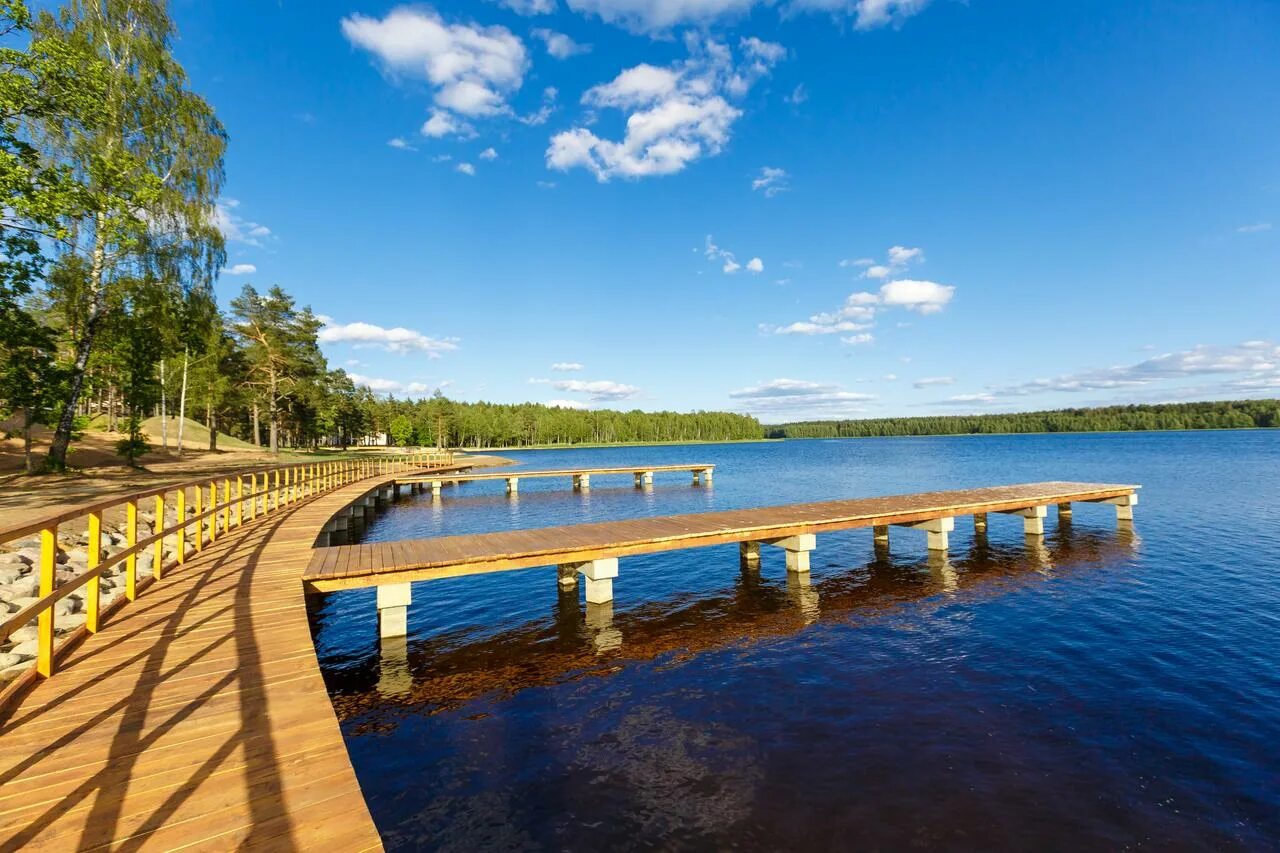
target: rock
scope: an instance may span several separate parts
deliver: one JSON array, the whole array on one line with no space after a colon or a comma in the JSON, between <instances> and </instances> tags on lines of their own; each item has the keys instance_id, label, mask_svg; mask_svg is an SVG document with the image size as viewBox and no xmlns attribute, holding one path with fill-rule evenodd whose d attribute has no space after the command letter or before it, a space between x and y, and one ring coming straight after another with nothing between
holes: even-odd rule
<instances>
[{"instance_id":1,"label":"rock","mask_svg":"<svg viewBox=\"0 0 1280 853\"><path fill-rule=\"evenodd\" d=\"M32 668L30 662L22 662L9 667L0 671L0 680L5 682L13 680L24 674Z\"/></svg>"},{"instance_id":2,"label":"rock","mask_svg":"<svg viewBox=\"0 0 1280 853\"><path fill-rule=\"evenodd\" d=\"M34 604L40 600L39 597L33 596L25 597L11 599L10 604L15 605L20 610L30 606Z\"/></svg>"},{"instance_id":3,"label":"rock","mask_svg":"<svg viewBox=\"0 0 1280 853\"><path fill-rule=\"evenodd\" d=\"M21 629L15 630L13 634L9 634L9 638L17 646L22 646L22 644L41 636L34 625L23 625ZM10 653L16 649L9 649Z\"/></svg>"},{"instance_id":4,"label":"rock","mask_svg":"<svg viewBox=\"0 0 1280 853\"><path fill-rule=\"evenodd\" d=\"M37 595L39 587L38 579L30 575L18 579L0 588L0 597L15 603L19 599Z\"/></svg>"},{"instance_id":5,"label":"rock","mask_svg":"<svg viewBox=\"0 0 1280 853\"><path fill-rule=\"evenodd\" d=\"M0 585L5 585L10 584L19 579L23 576L22 570L15 568L4 567L0 569Z\"/></svg>"},{"instance_id":6,"label":"rock","mask_svg":"<svg viewBox=\"0 0 1280 853\"><path fill-rule=\"evenodd\" d=\"M33 638L17 644L10 649L10 653L25 658L33 658L37 656L39 648L39 639Z\"/></svg>"},{"instance_id":7,"label":"rock","mask_svg":"<svg viewBox=\"0 0 1280 853\"><path fill-rule=\"evenodd\" d=\"M56 624L56 634L61 635L75 630L83 626L86 622L87 614L83 613L72 613L58 618Z\"/></svg>"},{"instance_id":8,"label":"rock","mask_svg":"<svg viewBox=\"0 0 1280 853\"><path fill-rule=\"evenodd\" d=\"M0 553L0 567L21 567L28 564L25 558L16 553Z\"/></svg>"},{"instance_id":9,"label":"rock","mask_svg":"<svg viewBox=\"0 0 1280 853\"><path fill-rule=\"evenodd\" d=\"M24 547L17 551L17 556L29 564L34 564L38 563L40 556L40 549L37 545L36 547Z\"/></svg>"},{"instance_id":10,"label":"rock","mask_svg":"<svg viewBox=\"0 0 1280 853\"><path fill-rule=\"evenodd\" d=\"M78 563L87 565L88 559L88 553L86 549L78 548L65 553L65 559L58 561L66 563Z\"/></svg>"},{"instance_id":11,"label":"rock","mask_svg":"<svg viewBox=\"0 0 1280 853\"><path fill-rule=\"evenodd\" d=\"M0 653L0 669L6 669L14 665L22 662L22 657L12 653Z\"/></svg>"},{"instance_id":12,"label":"rock","mask_svg":"<svg viewBox=\"0 0 1280 853\"><path fill-rule=\"evenodd\" d=\"M55 614L60 615L75 614L81 608L81 601L75 598L69 596L61 599L54 603L53 607ZM63 620L59 619L57 624L61 625Z\"/></svg>"}]
</instances>

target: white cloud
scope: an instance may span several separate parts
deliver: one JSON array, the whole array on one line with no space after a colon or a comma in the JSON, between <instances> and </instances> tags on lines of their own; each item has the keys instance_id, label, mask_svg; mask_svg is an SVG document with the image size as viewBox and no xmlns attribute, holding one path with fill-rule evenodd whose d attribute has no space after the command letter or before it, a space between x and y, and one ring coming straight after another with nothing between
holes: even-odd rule
<instances>
[{"instance_id":1,"label":"white cloud","mask_svg":"<svg viewBox=\"0 0 1280 853\"><path fill-rule=\"evenodd\" d=\"M942 285L931 281L904 279L890 282L880 288L880 302L887 306L899 306L924 314L938 313L950 302L955 290L954 286Z\"/></svg>"},{"instance_id":2,"label":"white cloud","mask_svg":"<svg viewBox=\"0 0 1280 853\"><path fill-rule=\"evenodd\" d=\"M357 373L347 373L349 377L355 385L367 388L372 391L379 394L399 394L426 395L434 390L434 386L421 382L412 382L406 383L391 379L365 376ZM443 387L449 383L441 383L439 387Z\"/></svg>"},{"instance_id":3,"label":"white cloud","mask_svg":"<svg viewBox=\"0 0 1280 853\"><path fill-rule=\"evenodd\" d=\"M544 28L532 29L532 35L543 41L548 54L557 59L566 59L590 52L593 46L587 44L578 43L568 35Z\"/></svg>"},{"instance_id":4,"label":"white cloud","mask_svg":"<svg viewBox=\"0 0 1280 853\"><path fill-rule=\"evenodd\" d=\"M923 249L917 248L910 248L899 245L894 245L887 250L887 259L880 263L870 258L860 258L856 260L841 260L840 267L852 266L865 267L860 277L883 280L899 274L915 263L920 263L924 261Z\"/></svg>"},{"instance_id":5,"label":"white cloud","mask_svg":"<svg viewBox=\"0 0 1280 853\"><path fill-rule=\"evenodd\" d=\"M732 274L743 269L743 265L737 261L734 253L722 248L714 243L712 235L707 235L702 251L708 260L722 264L721 270L726 274ZM746 264L746 269L753 274L763 272L764 264L761 258L753 257Z\"/></svg>"},{"instance_id":6,"label":"white cloud","mask_svg":"<svg viewBox=\"0 0 1280 853\"><path fill-rule=\"evenodd\" d=\"M616 177L631 178L678 173L700 157L717 155L729 140L731 127L743 112L727 100L743 96L757 79L768 74L783 49L770 43L744 39L740 43L741 62L734 62L732 50L726 45L691 33L685 40L691 58L664 68L643 63L623 71L612 81L590 88L581 99L587 107L620 109L628 113L625 134L621 142L602 138L583 125L554 135L546 152L547 167L563 171L578 168L588 169L601 183Z\"/></svg>"},{"instance_id":7,"label":"white cloud","mask_svg":"<svg viewBox=\"0 0 1280 853\"><path fill-rule=\"evenodd\" d=\"M252 274L257 272L257 268L254 264L246 263L238 263L224 270L224 274L235 276Z\"/></svg>"},{"instance_id":8,"label":"white cloud","mask_svg":"<svg viewBox=\"0 0 1280 853\"><path fill-rule=\"evenodd\" d=\"M913 387L920 389L936 386L949 385L954 384L954 378L949 376L938 376L934 377L926 377L913 382Z\"/></svg>"},{"instance_id":9,"label":"white cloud","mask_svg":"<svg viewBox=\"0 0 1280 853\"><path fill-rule=\"evenodd\" d=\"M464 138L470 138L476 136L476 132L473 126L442 110L432 110L428 120L421 126L420 133L424 136L430 138L439 138L452 135Z\"/></svg>"},{"instance_id":10,"label":"white cloud","mask_svg":"<svg viewBox=\"0 0 1280 853\"><path fill-rule=\"evenodd\" d=\"M788 183L789 175L783 168L762 167L759 177L752 180L752 191L763 191L766 198L771 198L790 189Z\"/></svg>"},{"instance_id":11,"label":"white cloud","mask_svg":"<svg viewBox=\"0 0 1280 853\"><path fill-rule=\"evenodd\" d=\"M584 365L577 362L558 362L551 365L551 370L559 372L567 372L580 371L584 369Z\"/></svg>"},{"instance_id":12,"label":"white cloud","mask_svg":"<svg viewBox=\"0 0 1280 853\"><path fill-rule=\"evenodd\" d=\"M382 20L357 14L342 19L342 32L351 43L372 53L389 75L426 80L433 88L433 99L437 109L421 130L426 136L467 135L473 129L457 115L475 118L510 114L507 97L520 87L529 62L523 42L504 27L458 23L450 24L430 8L401 6L391 10Z\"/></svg>"},{"instance_id":13,"label":"white cloud","mask_svg":"<svg viewBox=\"0 0 1280 853\"><path fill-rule=\"evenodd\" d=\"M1139 388L1193 377L1213 375L1233 376L1237 378L1207 393L1245 392L1280 387L1280 345L1270 341L1247 341L1235 346L1199 345L1188 350L1158 355L1134 364L1084 371L1010 385L994 386L987 389L989 396L1002 398L1017 397L1049 392L1087 392Z\"/></svg>"},{"instance_id":14,"label":"white cloud","mask_svg":"<svg viewBox=\"0 0 1280 853\"><path fill-rule=\"evenodd\" d=\"M614 401L626 399L636 396L641 391L638 387L606 380L589 381L579 380L558 380L550 383L553 388L562 391L586 394L591 401Z\"/></svg>"},{"instance_id":15,"label":"white cloud","mask_svg":"<svg viewBox=\"0 0 1280 853\"><path fill-rule=\"evenodd\" d=\"M805 102L809 99L809 95L805 86L802 82L796 86L790 95L787 96L783 99L788 103L797 106Z\"/></svg>"},{"instance_id":16,"label":"white cloud","mask_svg":"<svg viewBox=\"0 0 1280 853\"><path fill-rule=\"evenodd\" d=\"M474 165L468 162L460 162L455 166L455 170L460 173L470 176L474 176L476 172Z\"/></svg>"},{"instance_id":17,"label":"white cloud","mask_svg":"<svg viewBox=\"0 0 1280 853\"><path fill-rule=\"evenodd\" d=\"M567 0L567 5L576 12L596 15L606 22L640 33L661 33L682 25L703 26L722 21L745 17L755 6L774 6L774 0ZM896 26L922 10L929 0L791 0L780 6L785 14L796 12L822 12L853 17L855 29L866 30L889 25Z\"/></svg>"},{"instance_id":18,"label":"white cloud","mask_svg":"<svg viewBox=\"0 0 1280 853\"><path fill-rule=\"evenodd\" d=\"M852 346L872 343L875 339L872 333L860 333L854 335L841 338L841 343Z\"/></svg>"},{"instance_id":19,"label":"white cloud","mask_svg":"<svg viewBox=\"0 0 1280 853\"><path fill-rule=\"evenodd\" d=\"M271 230L264 225L242 218L237 212L241 202L232 198L223 198L215 204L213 223L220 231L227 242L234 242L259 247L263 246L263 241L272 236Z\"/></svg>"},{"instance_id":20,"label":"white cloud","mask_svg":"<svg viewBox=\"0 0 1280 853\"><path fill-rule=\"evenodd\" d=\"M320 343L350 343L359 348L367 347L377 348L396 353L424 352L431 358L437 358L440 353L458 349L457 338L433 338L403 327L386 328L378 325L361 322L339 324L327 317L319 317L324 324L317 335Z\"/></svg>"},{"instance_id":21,"label":"white cloud","mask_svg":"<svg viewBox=\"0 0 1280 853\"><path fill-rule=\"evenodd\" d=\"M414 151L418 150L416 147L409 143L404 139L400 137L395 137L387 141L387 146L400 150Z\"/></svg>"},{"instance_id":22,"label":"white cloud","mask_svg":"<svg viewBox=\"0 0 1280 853\"><path fill-rule=\"evenodd\" d=\"M544 181L540 180L535 182L536 186L542 189L553 189L558 185L554 182L550 181Z\"/></svg>"},{"instance_id":23,"label":"white cloud","mask_svg":"<svg viewBox=\"0 0 1280 853\"><path fill-rule=\"evenodd\" d=\"M1261 222L1242 226L1235 229L1239 233L1258 233L1271 230L1272 224L1268 222Z\"/></svg>"},{"instance_id":24,"label":"white cloud","mask_svg":"<svg viewBox=\"0 0 1280 853\"><path fill-rule=\"evenodd\" d=\"M822 416L829 417L842 414L855 414L863 411L862 403L875 399L874 395L845 391L841 386L794 379L780 378L751 387L743 388L729 393L729 398L739 402L744 410L754 414L787 417Z\"/></svg>"},{"instance_id":25,"label":"white cloud","mask_svg":"<svg viewBox=\"0 0 1280 853\"><path fill-rule=\"evenodd\" d=\"M556 11L556 0L499 0L501 5L520 15L529 16L551 14Z\"/></svg>"},{"instance_id":26,"label":"white cloud","mask_svg":"<svg viewBox=\"0 0 1280 853\"><path fill-rule=\"evenodd\" d=\"M580 401L564 399L554 399L545 402L543 405L555 408L555 407L567 409L584 410L589 408L587 404Z\"/></svg>"},{"instance_id":27,"label":"white cloud","mask_svg":"<svg viewBox=\"0 0 1280 853\"><path fill-rule=\"evenodd\" d=\"M839 263L839 267L869 267L875 265L875 260L870 258L861 258L857 259L842 259Z\"/></svg>"},{"instance_id":28,"label":"white cloud","mask_svg":"<svg viewBox=\"0 0 1280 853\"><path fill-rule=\"evenodd\" d=\"M492 146L482 151L478 156L479 159L489 161L496 160L498 156L497 152Z\"/></svg>"}]
</instances>

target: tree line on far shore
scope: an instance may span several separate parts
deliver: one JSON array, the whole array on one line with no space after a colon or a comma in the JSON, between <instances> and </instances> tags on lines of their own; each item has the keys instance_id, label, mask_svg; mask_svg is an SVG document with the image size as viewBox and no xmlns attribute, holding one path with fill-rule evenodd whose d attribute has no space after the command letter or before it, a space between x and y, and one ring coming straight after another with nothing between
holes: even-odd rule
<instances>
[{"instance_id":1,"label":"tree line on far shore","mask_svg":"<svg viewBox=\"0 0 1280 853\"><path fill-rule=\"evenodd\" d=\"M817 438L1029 433L1270 428L1280 427L1280 399L1124 405L1091 408L1078 408L1005 414L1001 413L949 416L811 421L766 426L766 436L772 438Z\"/></svg>"}]
</instances>

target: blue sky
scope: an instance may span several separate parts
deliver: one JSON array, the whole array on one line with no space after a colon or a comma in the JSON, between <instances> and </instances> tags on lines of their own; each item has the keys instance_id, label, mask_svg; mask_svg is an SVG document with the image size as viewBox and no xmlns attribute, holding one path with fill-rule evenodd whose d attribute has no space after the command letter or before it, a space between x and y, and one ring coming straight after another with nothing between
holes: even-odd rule
<instances>
[{"instance_id":1,"label":"blue sky","mask_svg":"<svg viewBox=\"0 0 1280 853\"><path fill-rule=\"evenodd\" d=\"M1280 6L1272 2L1037 2L1006 0L566 0L409 4L370 0L175 0L181 59L232 135L222 218L231 256L218 288L224 303L246 282L281 285L328 319L324 348L332 361L381 392L422 395L438 387L460 399L563 401L576 406L741 410L771 421L805 417L913 415L1280 394Z\"/></svg>"}]
</instances>

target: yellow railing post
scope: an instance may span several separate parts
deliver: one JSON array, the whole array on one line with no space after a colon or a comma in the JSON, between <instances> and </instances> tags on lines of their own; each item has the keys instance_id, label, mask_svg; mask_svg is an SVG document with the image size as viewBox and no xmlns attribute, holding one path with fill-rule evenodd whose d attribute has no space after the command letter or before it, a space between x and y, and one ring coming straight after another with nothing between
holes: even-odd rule
<instances>
[{"instance_id":1,"label":"yellow railing post","mask_svg":"<svg viewBox=\"0 0 1280 853\"><path fill-rule=\"evenodd\" d=\"M195 503L195 513L197 520L194 531L194 547L196 552L201 552L203 545L204 532L203 528L204 522L200 517L203 513L203 497L204 491L202 486L198 484L194 487ZM184 523L186 519L184 515L182 519Z\"/></svg>"},{"instance_id":2,"label":"yellow railing post","mask_svg":"<svg viewBox=\"0 0 1280 853\"><path fill-rule=\"evenodd\" d=\"M178 520L178 526L176 532L176 557L179 564L185 564L185 544L187 527L186 514L186 487L178 489L176 499L176 513ZM198 486L195 491L196 495L197 513L201 502L200 497L200 490Z\"/></svg>"},{"instance_id":3,"label":"yellow railing post","mask_svg":"<svg viewBox=\"0 0 1280 853\"><path fill-rule=\"evenodd\" d=\"M279 510L281 505L281 471L277 467L273 473L274 486L273 487L273 510Z\"/></svg>"},{"instance_id":4,"label":"yellow railing post","mask_svg":"<svg viewBox=\"0 0 1280 853\"><path fill-rule=\"evenodd\" d=\"M243 520L244 498L243 500L244 490L243 476L237 474L236 479L236 502L235 525L238 527L242 525Z\"/></svg>"},{"instance_id":5,"label":"yellow railing post","mask_svg":"<svg viewBox=\"0 0 1280 853\"><path fill-rule=\"evenodd\" d=\"M138 504L136 499L129 499L126 504L126 547L133 548L137 543ZM136 599L136 580L137 556L136 552L130 554L126 559L125 567L126 571L126 584L125 593L127 600L132 601Z\"/></svg>"},{"instance_id":6,"label":"yellow railing post","mask_svg":"<svg viewBox=\"0 0 1280 853\"><path fill-rule=\"evenodd\" d=\"M152 526L152 534L158 537L153 545L153 558L152 573L155 580L160 580L163 572L163 531L165 527L166 508L165 503L165 494L161 493L154 498L154 509L155 515Z\"/></svg>"},{"instance_id":7,"label":"yellow railing post","mask_svg":"<svg viewBox=\"0 0 1280 853\"><path fill-rule=\"evenodd\" d=\"M222 529L224 533L230 532L232 515L231 506L231 481L229 476L223 479L223 525ZM215 523L217 517L215 513Z\"/></svg>"},{"instance_id":8,"label":"yellow railing post","mask_svg":"<svg viewBox=\"0 0 1280 853\"><path fill-rule=\"evenodd\" d=\"M56 576L57 524L41 529L40 542L39 592L42 597L53 592ZM38 616L38 641L37 672L46 678L52 675L54 666L53 656L54 624L54 608L50 606L41 611Z\"/></svg>"},{"instance_id":9,"label":"yellow railing post","mask_svg":"<svg viewBox=\"0 0 1280 853\"><path fill-rule=\"evenodd\" d=\"M96 511L89 514L88 521L87 565L90 570L96 568L101 561L102 539L101 535L102 519L101 512ZM100 600L100 576L94 576L87 582L85 599L86 611L86 630L90 633L96 633L99 628Z\"/></svg>"},{"instance_id":10,"label":"yellow railing post","mask_svg":"<svg viewBox=\"0 0 1280 853\"><path fill-rule=\"evenodd\" d=\"M209 482L209 508L210 514L209 523L209 542L212 543L216 540L217 530L218 509L217 496L217 486L216 481Z\"/></svg>"}]
</instances>

